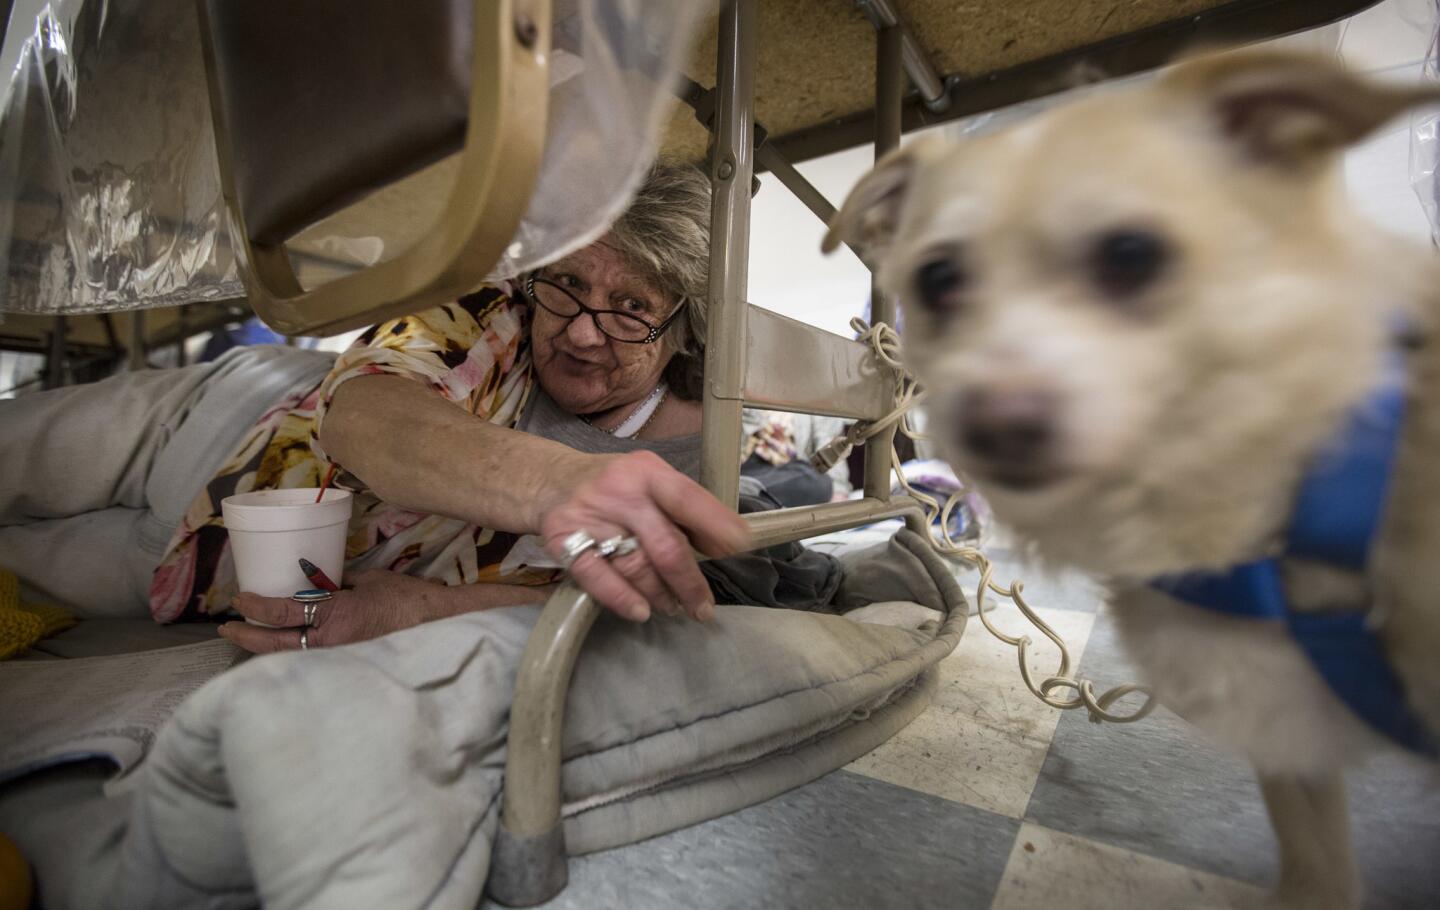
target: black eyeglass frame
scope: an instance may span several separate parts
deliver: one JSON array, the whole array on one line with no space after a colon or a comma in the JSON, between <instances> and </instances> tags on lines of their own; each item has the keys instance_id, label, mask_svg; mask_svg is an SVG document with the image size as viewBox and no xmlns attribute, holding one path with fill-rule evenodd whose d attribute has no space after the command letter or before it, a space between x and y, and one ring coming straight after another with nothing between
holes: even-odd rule
<instances>
[{"instance_id":1,"label":"black eyeglass frame","mask_svg":"<svg viewBox=\"0 0 1440 910\"><path fill-rule=\"evenodd\" d=\"M588 306L558 283L531 273L525 281L524 291L527 298L546 311L569 322L585 314L593 318L598 331L614 342L632 344L652 344L659 340L672 323L678 318L688 301L683 298L673 312L658 325L654 325L635 315L612 309L597 309ZM648 330L647 337L639 339L618 338L605 330L598 319L600 314L612 314L638 323ZM579 310L569 315L557 312L544 304L534 292L534 286L537 281L560 292L571 300Z\"/></svg>"}]
</instances>

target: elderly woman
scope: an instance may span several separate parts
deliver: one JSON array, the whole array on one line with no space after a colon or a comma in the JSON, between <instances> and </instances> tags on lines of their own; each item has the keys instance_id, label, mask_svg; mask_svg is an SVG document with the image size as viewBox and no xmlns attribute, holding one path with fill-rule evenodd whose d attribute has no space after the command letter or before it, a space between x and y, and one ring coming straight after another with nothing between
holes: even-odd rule
<instances>
[{"instance_id":1,"label":"elderly woman","mask_svg":"<svg viewBox=\"0 0 1440 910\"><path fill-rule=\"evenodd\" d=\"M714 604L691 548L719 556L745 548L745 524L697 484L709 206L709 182L691 167L655 165L630 208L601 240L506 288L487 288L447 305L373 327L339 358L285 348L240 349L211 365L131 375L0 403L0 563L42 592L92 613L123 613L144 607L161 623L220 615L230 609L277 629L230 621L220 634L253 652L342 644L465 611L544 600L557 578L554 561L571 561L571 575L601 603L628 619L643 621L656 611L709 618ZM317 610L308 629L298 602L237 592L219 507L221 498L255 489L317 486L333 467L339 484L355 492L347 549L347 588ZM627 538L639 546L605 555L585 541Z\"/></svg>"}]
</instances>

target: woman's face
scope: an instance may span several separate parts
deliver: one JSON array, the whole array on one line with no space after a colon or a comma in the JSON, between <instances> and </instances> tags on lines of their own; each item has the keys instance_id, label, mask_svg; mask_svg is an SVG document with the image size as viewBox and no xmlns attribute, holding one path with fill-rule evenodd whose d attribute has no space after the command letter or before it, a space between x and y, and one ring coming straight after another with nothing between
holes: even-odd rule
<instances>
[{"instance_id":1,"label":"woman's face","mask_svg":"<svg viewBox=\"0 0 1440 910\"><path fill-rule=\"evenodd\" d=\"M571 414L595 414L629 404L646 396L657 385L672 352L663 340L651 344L621 343L600 333L592 316L583 313L569 320L532 304L531 343L539 383L557 404ZM594 309L612 309L636 315L652 325L659 325L671 314L677 302L628 270L619 254L606 243L608 236L540 271L541 276L561 286L587 306Z\"/></svg>"}]
</instances>

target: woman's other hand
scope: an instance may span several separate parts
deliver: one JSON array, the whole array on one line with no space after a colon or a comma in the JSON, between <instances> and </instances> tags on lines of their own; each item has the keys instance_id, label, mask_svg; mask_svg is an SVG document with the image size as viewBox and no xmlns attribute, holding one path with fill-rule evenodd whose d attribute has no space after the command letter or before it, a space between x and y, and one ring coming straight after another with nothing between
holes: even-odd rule
<instances>
[{"instance_id":1,"label":"woman's other hand","mask_svg":"<svg viewBox=\"0 0 1440 910\"><path fill-rule=\"evenodd\" d=\"M449 587L440 582L383 570L369 570L355 574L352 586L336 592L331 599L318 604L305 641L308 648L335 646L374 638L432 620L489 607L543 602L556 586L532 587L510 585L478 584ZM267 628L243 622L228 622L219 627L219 635L254 654L299 649L301 633L304 629L304 605L289 598L265 597L250 593L240 593L231 606L245 617L277 628Z\"/></svg>"},{"instance_id":2,"label":"woman's other hand","mask_svg":"<svg viewBox=\"0 0 1440 910\"><path fill-rule=\"evenodd\" d=\"M715 604L691 548L712 557L726 556L749 548L748 525L706 490L653 453L640 451L618 456L589 456L596 469L577 477L566 495L543 510L540 523L542 537L551 555L563 559L565 539L580 530L600 541L615 537L634 537L640 545L635 552L604 559L593 548L581 554L570 567L571 577L601 604L630 620L645 621L654 610L671 615L681 609L697 620L712 618Z\"/></svg>"}]
</instances>

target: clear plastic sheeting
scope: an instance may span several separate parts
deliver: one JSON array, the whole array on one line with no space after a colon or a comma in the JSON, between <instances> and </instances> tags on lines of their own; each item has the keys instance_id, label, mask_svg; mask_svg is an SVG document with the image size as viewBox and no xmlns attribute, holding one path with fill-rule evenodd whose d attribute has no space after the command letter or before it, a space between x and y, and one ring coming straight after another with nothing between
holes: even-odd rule
<instances>
[{"instance_id":1,"label":"clear plastic sheeting","mask_svg":"<svg viewBox=\"0 0 1440 910\"><path fill-rule=\"evenodd\" d=\"M195 6L192 0L14 0L0 55L6 82L0 89L4 115L0 122L0 312L75 313L157 306L243 295L225 235L220 184L213 149Z\"/></svg>"},{"instance_id":2,"label":"clear plastic sheeting","mask_svg":"<svg viewBox=\"0 0 1440 910\"><path fill-rule=\"evenodd\" d=\"M1440 162L1440 114L1432 109L1413 115L1411 123L1410 162L1411 184L1430 224L1432 242L1440 246L1440 184L1437 180L1437 166ZM1422 78L1432 84L1440 84L1440 0L1436 0L1430 22L1416 24L1417 28L1427 28L1430 35L1430 43L1425 58Z\"/></svg>"},{"instance_id":3,"label":"clear plastic sheeting","mask_svg":"<svg viewBox=\"0 0 1440 910\"><path fill-rule=\"evenodd\" d=\"M714 4L697 0L556 0L551 66L552 84L546 146L540 179L524 219L495 272L495 277L511 277L572 252L599 237L629 202L659 144L660 132L674 98L672 90L700 26L713 13Z\"/></svg>"},{"instance_id":4,"label":"clear plastic sheeting","mask_svg":"<svg viewBox=\"0 0 1440 910\"><path fill-rule=\"evenodd\" d=\"M245 295L231 251L215 154L195 3L186 0L14 0L0 57L4 74L0 127L0 312L75 313L148 308ZM673 98L669 88L712 4L643 0L554 0L551 109L541 174L529 209L492 277L509 277L569 253L598 237L625 207L657 145L662 120ZM429 228L453 184L453 160L447 158L306 229L287 244L303 286L312 287L400 253Z\"/></svg>"}]
</instances>

